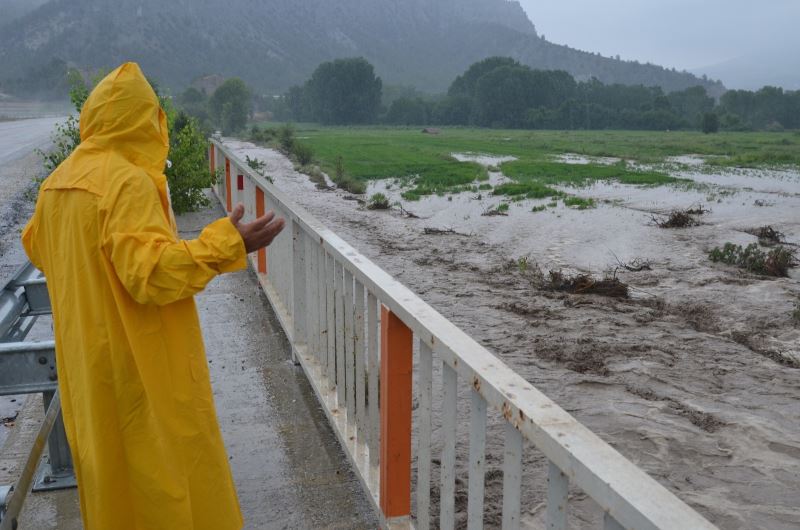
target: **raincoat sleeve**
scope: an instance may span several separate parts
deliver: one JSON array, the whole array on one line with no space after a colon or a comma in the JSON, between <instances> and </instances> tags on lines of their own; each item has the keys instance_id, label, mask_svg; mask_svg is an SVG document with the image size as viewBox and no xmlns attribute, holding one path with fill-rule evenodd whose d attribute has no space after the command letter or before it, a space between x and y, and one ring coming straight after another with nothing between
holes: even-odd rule
<instances>
[{"instance_id":1,"label":"raincoat sleeve","mask_svg":"<svg viewBox=\"0 0 800 530\"><path fill-rule=\"evenodd\" d=\"M38 254L35 241L38 229L39 217L39 202L37 201L35 212L24 228L21 235L22 244L26 254L33 265L40 270L43 270Z\"/></svg>"},{"instance_id":2,"label":"raincoat sleeve","mask_svg":"<svg viewBox=\"0 0 800 530\"><path fill-rule=\"evenodd\" d=\"M204 228L196 240L178 240L170 228L157 190L151 179L145 175L141 178L127 180L105 206L100 207L103 251L112 264L119 279L134 300L142 304L165 305L191 296L200 291L218 274L246 268L246 253L244 243L238 231L228 218L219 219Z\"/></svg>"},{"instance_id":3,"label":"raincoat sleeve","mask_svg":"<svg viewBox=\"0 0 800 530\"><path fill-rule=\"evenodd\" d=\"M34 242L36 235L36 227L38 219L35 213L28 223L22 230L22 246L25 250L25 254L27 254L29 259L37 269L42 270L42 266L39 262L39 258L36 254Z\"/></svg>"}]
</instances>

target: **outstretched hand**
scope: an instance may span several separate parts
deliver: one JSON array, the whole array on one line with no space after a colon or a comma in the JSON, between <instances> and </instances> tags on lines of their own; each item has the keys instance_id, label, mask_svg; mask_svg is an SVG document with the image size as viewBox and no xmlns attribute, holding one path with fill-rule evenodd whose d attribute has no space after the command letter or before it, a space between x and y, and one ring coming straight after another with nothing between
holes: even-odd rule
<instances>
[{"instance_id":1,"label":"outstretched hand","mask_svg":"<svg viewBox=\"0 0 800 530\"><path fill-rule=\"evenodd\" d=\"M244 206L240 202L230 213L229 218L234 227L238 230L244 242L247 254L268 246L283 229L285 225L284 218L275 218L275 214L271 211L251 223L242 223L241 221L244 215Z\"/></svg>"}]
</instances>

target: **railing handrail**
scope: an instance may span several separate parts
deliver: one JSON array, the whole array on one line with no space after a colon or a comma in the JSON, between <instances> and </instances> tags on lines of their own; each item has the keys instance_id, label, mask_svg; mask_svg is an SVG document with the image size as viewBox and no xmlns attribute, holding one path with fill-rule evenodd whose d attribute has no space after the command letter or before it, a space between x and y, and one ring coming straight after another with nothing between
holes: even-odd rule
<instances>
[{"instance_id":1,"label":"railing handrail","mask_svg":"<svg viewBox=\"0 0 800 530\"><path fill-rule=\"evenodd\" d=\"M625 528L648 529L684 528L699 529L716 529L711 523L601 439L494 355L406 287L355 249L248 165L216 138L210 141L276 201L280 204L284 214L322 245L326 251L345 264L354 277L370 290L424 342L479 393L568 477L599 504L601 508Z\"/></svg>"}]
</instances>

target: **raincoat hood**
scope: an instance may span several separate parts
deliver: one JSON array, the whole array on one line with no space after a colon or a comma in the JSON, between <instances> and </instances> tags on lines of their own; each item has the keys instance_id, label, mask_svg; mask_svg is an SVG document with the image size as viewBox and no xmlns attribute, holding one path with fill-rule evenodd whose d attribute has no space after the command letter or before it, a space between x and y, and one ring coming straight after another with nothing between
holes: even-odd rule
<instances>
[{"instance_id":1,"label":"raincoat hood","mask_svg":"<svg viewBox=\"0 0 800 530\"><path fill-rule=\"evenodd\" d=\"M128 62L115 69L98 84L85 102L80 115L80 131L81 141L98 148L114 150L134 164L156 174L161 174L164 169L169 149L168 129L166 116L153 89L136 63Z\"/></svg>"}]
</instances>

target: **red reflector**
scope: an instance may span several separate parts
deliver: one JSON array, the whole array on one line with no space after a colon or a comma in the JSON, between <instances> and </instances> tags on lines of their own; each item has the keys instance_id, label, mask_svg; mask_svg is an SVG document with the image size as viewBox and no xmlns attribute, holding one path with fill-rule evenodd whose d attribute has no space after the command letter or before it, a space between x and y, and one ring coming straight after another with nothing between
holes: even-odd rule
<instances>
[{"instance_id":1,"label":"red reflector","mask_svg":"<svg viewBox=\"0 0 800 530\"><path fill-rule=\"evenodd\" d=\"M238 175L237 182L237 186L238 190L244 190L244 176L242 175Z\"/></svg>"}]
</instances>

